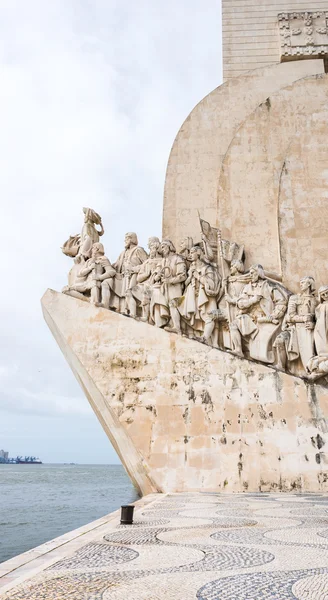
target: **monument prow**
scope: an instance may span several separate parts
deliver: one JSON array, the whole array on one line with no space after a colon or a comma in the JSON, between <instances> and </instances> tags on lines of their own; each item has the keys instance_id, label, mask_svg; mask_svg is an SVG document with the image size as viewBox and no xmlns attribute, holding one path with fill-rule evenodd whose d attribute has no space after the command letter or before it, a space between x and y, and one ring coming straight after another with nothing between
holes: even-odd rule
<instances>
[{"instance_id":1,"label":"monument prow","mask_svg":"<svg viewBox=\"0 0 328 600\"><path fill-rule=\"evenodd\" d=\"M327 430L326 420L328 397L327 389L319 384L309 384L301 379L184 337L48 289L41 302L45 319L105 431L137 488L144 494L153 491L265 491L282 490L322 491L328 488L325 447Z\"/></svg>"}]
</instances>

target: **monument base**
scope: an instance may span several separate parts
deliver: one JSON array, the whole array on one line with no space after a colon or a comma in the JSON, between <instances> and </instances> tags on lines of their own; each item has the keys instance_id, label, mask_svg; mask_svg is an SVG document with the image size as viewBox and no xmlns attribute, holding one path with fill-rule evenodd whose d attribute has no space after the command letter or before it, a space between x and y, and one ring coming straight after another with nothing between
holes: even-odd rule
<instances>
[{"instance_id":1,"label":"monument base","mask_svg":"<svg viewBox=\"0 0 328 600\"><path fill-rule=\"evenodd\" d=\"M133 482L142 494L153 492L210 491L230 492L251 491L328 491L328 458L325 451L327 438L328 390L319 384L312 385L301 379L278 371L263 364L253 362L101 308L48 289L42 300L44 317L98 418Z\"/></svg>"}]
</instances>

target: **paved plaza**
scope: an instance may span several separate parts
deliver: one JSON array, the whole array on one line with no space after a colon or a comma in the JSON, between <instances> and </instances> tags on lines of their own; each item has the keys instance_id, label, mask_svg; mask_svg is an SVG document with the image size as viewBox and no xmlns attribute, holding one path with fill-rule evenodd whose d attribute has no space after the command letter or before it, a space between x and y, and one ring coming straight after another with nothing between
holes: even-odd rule
<instances>
[{"instance_id":1,"label":"paved plaza","mask_svg":"<svg viewBox=\"0 0 328 600\"><path fill-rule=\"evenodd\" d=\"M289 599L310 600L328 600L328 496L317 494L248 494L232 495L204 493L150 495L137 502L133 526L120 525L118 511L88 526L0 565L0 600L159 600L170 599L193 600L280 600Z\"/></svg>"}]
</instances>

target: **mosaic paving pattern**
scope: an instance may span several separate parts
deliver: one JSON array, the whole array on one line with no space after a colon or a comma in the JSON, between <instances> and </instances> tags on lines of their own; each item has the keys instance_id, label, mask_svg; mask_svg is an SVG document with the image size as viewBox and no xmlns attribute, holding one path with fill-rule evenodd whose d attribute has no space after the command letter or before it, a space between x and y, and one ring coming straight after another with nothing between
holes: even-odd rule
<instances>
[{"instance_id":1,"label":"mosaic paving pattern","mask_svg":"<svg viewBox=\"0 0 328 600\"><path fill-rule=\"evenodd\" d=\"M244 547L227 547L223 548L211 548L205 551L205 555L204 559L194 564L188 565L188 571L208 571L220 569L221 570L226 570L244 568L262 565L272 561L275 558L273 554L261 550ZM171 571L185 571L186 567L180 567Z\"/></svg>"},{"instance_id":2,"label":"mosaic paving pattern","mask_svg":"<svg viewBox=\"0 0 328 600\"><path fill-rule=\"evenodd\" d=\"M159 497L147 507L136 508L134 525L120 525L119 520L109 523L96 539L88 540L88 534L77 550L61 558L32 578L2 594L0 589L0 600L181 600L286 600L328 600L328 508L328 497L323 495L235 494L175 494Z\"/></svg>"},{"instance_id":3,"label":"mosaic paving pattern","mask_svg":"<svg viewBox=\"0 0 328 600\"><path fill-rule=\"evenodd\" d=\"M296 571L269 573L256 573L251 577L244 575L212 581L201 588L198 592L196 597L200 600L253 600L257 599L274 600L295 600L295 596L292 591L293 585L306 576L314 571L299 570L301 571ZM326 573L323 569L315 573ZM314 589L311 593L316 593ZM318 598L313 595L312 598Z\"/></svg>"},{"instance_id":4,"label":"mosaic paving pattern","mask_svg":"<svg viewBox=\"0 0 328 600\"><path fill-rule=\"evenodd\" d=\"M102 544L90 543L83 547L70 558L60 561L51 567L51 569L59 570L62 569L71 569L94 568L105 567L126 562L134 559L138 557L139 553L133 549L117 546L113 546Z\"/></svg>"},{"instance_id":5,"label":"mosaic paving pattern","mask_svg":"<svg viewBox=\"0 0 328 600\"><path fill-rule=\"evenodd\" d=\"M4 598L10 598L17 600L33 599L34 600L84 600L88 599L97 600L102 600L104 591L110 587L115 585L115 581L109 582L105 574L93 575L95 574L73 574L71 575L61 576L46 580L35 585L26 586L9 595L5 595Z\"/></svg>"}]
</instances>

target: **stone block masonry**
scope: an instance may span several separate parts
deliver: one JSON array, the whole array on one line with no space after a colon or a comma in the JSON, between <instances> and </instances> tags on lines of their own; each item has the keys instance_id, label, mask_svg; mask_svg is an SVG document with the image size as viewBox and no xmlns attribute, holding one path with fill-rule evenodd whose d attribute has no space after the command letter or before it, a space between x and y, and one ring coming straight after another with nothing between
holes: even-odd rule
<instances>
[{"instance_id":1,"label":"stone block masonry","mask_svg":"<svg viewBox=\"0 0 328 600\"><path fill-rule=\"evenodd\" d=\"M303 12L326 11L328 7L327 0L222 0L223 53L223 71L224 81L233 78L260 67L267 67L276 63L280 62L280 54L281 50L278 23L278 13L298 11Z\"/></svg>"}]
</instances>

